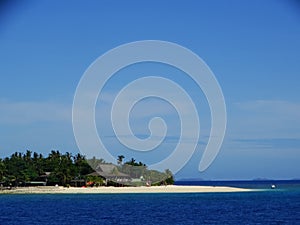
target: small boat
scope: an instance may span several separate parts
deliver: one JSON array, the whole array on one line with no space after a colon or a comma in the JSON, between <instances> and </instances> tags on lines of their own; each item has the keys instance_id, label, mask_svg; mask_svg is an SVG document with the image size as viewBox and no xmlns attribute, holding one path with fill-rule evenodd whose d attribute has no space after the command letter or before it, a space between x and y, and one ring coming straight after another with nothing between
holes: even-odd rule
<instances>
[{"instance_id":1,"label":"small boat","mask_svg":"<svg viewBox=\"0 0 300 225\"><path fill-rule=\"evenodd\" d=\"M271 189L275 189L276 187L273 183L271 186Z\"/></svg>"}]
</instances>

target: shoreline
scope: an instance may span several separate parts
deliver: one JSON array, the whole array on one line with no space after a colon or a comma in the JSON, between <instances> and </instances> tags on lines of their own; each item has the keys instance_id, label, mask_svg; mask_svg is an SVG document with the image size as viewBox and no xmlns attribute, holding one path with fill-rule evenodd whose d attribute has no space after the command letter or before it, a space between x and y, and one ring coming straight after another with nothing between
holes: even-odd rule
<instances>
[{"instance_id":1,"label":"shoreline","mask_svg":"<svg viewBox=\"0 0 300 225\"><path fill-rule=\"evenodd\" d=\"M3 194L127 194L150 193L214 193L237 192L250 192L255 190L253 189L237 188L233 187L221 186L190 186L170 185L165 186L154 186L148 187L144 186L138 187L96 187L90 188L72 187L66 188L68 187L37 186L39 187L19 187L14 189L8 190L0 190L0 195Z\"/></svg>"}]
</instances>

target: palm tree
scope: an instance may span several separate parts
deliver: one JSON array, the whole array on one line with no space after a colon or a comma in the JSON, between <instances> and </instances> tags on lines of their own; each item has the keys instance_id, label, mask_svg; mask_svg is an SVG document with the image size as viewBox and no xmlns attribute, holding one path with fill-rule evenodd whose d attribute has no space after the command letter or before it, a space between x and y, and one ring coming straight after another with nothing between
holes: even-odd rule
<instances>
[{"instance_id":1,"label":"palm tree","mask_svg":"<svg viewBox=\"0 0 300 225\"><path fill-rule=\"evenodd\" d=\"M127 164L134 166L136 162L137 161L133 158L131 158L130 162Z\"/></svg>"},{"instance_id":2,"label":"palm tree","mask_svg":"<svg viewBox=\"0 0 300 225\"><path fill-rule=\"evenodd\" d=\"M6 168L4 162L3 163L2 159L0 159L0 181L2 181L4 177L5 171L6 173Z\"/></svg>"},{"instance_id":3,"label":"palm tree","mask_svg":"<svg viewBox=\"0 0 300 225\"><path fill-rule=\"evenodd\" d=\"M119 155L117 161L118 164L121 165L122 165L123 161L124 157L125 159L124 155Z\"/></svg>"},{"instance_id":4,"label":"palm tree","mask_svg":"<svg viewBox=\"0 0 300 225\"><path fill-rule=\"evenodd\" d=\"M167 178L166 178L164 182L167 184L174 184L174 176L170 170L168 169L166 169L165 172Z\"/></svg>"},{"instance_id":5,"label":"palm tree","mask_svg":"<svg viewBox=\"0 0 300 225\"><path fill-rule=\"evenodd\" d=\"M28 162L31 161L31 155L32 153L29 149L28 151L27 149L26 154L23 155L24 160Z\"/></svg>"}]
</instances>

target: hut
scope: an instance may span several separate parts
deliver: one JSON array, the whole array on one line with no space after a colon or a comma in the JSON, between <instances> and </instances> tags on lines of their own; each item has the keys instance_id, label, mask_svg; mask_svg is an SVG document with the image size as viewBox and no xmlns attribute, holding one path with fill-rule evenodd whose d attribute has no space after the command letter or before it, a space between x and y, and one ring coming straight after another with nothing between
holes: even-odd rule
<instances>
[{"instance_id":1,"label":"hut","mask_svg":"<svg viewBox=\"0 0 300 225\"><path fill-rule=\"evenodd\" d=\"M120 184L124 184L132 181L130 175L120 172L118 170L117 166L113 164L100 164L95 168L95 172L88 174L88 176L99 176L104 179L105 183L105 185L108 185L109 183Z\"/></svg>"},{"instance_id":2,"label":"hut","mask_svg":"<svg viewBox=\"0 0 300 225\"><path fill-rule=\"evenodd\" d=\"M79 187L86 186L86 180L85 179L81 179L76 177L77 178L75 178L71 180L70 181L70 185L75 187Z\"/></svg>"}]
</instances>

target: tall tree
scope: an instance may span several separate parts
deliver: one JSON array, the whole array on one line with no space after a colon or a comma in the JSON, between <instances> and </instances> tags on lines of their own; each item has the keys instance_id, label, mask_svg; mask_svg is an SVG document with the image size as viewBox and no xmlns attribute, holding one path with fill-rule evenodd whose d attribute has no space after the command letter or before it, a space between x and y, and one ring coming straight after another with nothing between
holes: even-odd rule
<instances>
[{"instance_id":1,"label":"tall tree","mask_svg":"<svg viewBox=\"0 0 300 225\"><path fill-rule=\"evenodd\" d=\"M122 165L123 161L123 159L126 157L123 155L118 155L117 163L120 165Z\"/></svg>"},{"instance_id":2,"label":"tall tree","mask_svg":"<svg viewBox=\"0 0 300 225\"><path fill-rule=\"evenodd\" d=\"M6 171L6 167L2 159L0 159L0 181L2 181L4 179Z\"/></svg>"}]
</instances>

